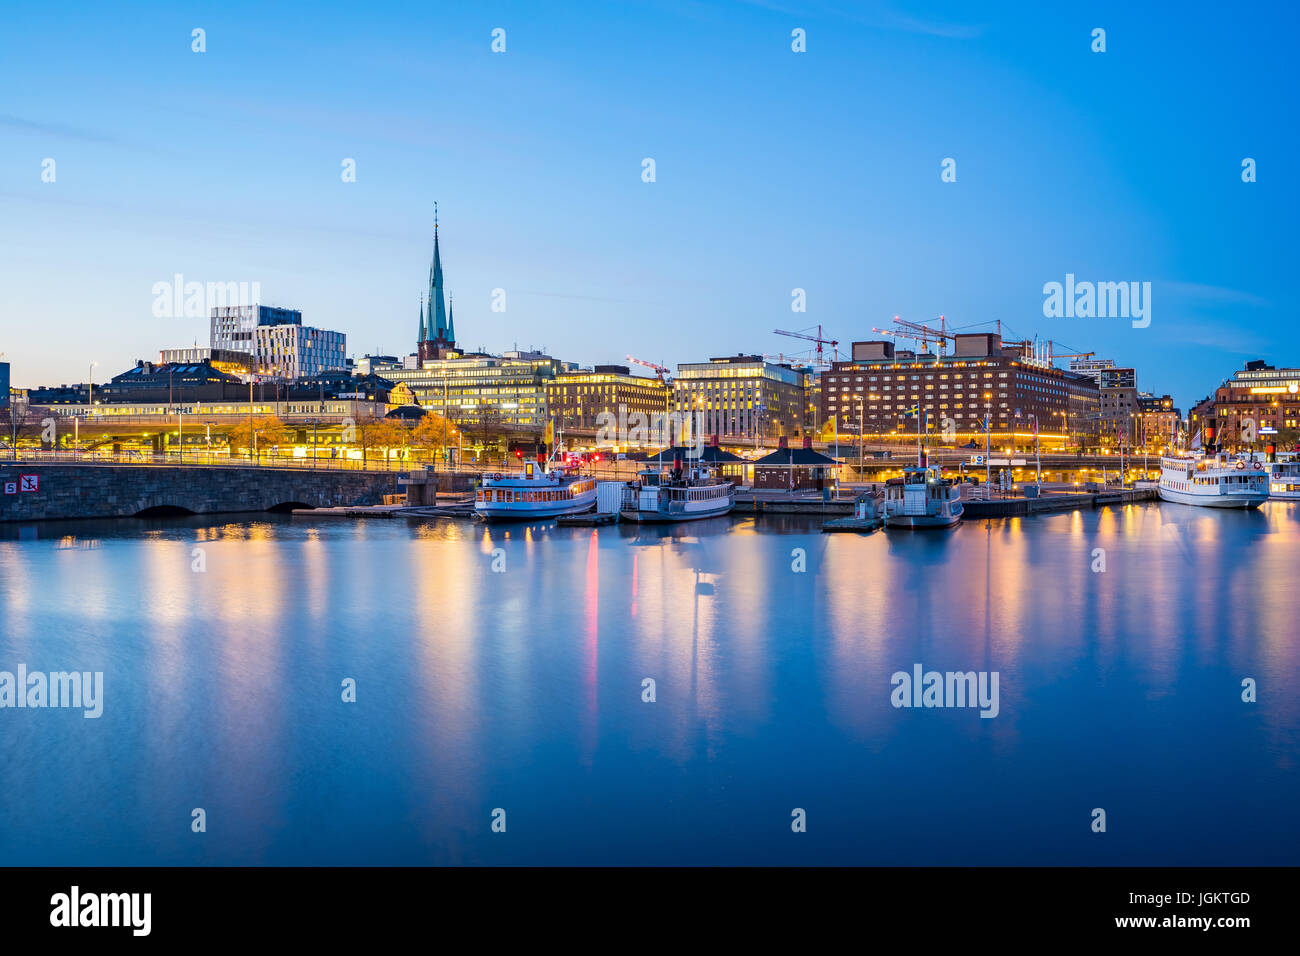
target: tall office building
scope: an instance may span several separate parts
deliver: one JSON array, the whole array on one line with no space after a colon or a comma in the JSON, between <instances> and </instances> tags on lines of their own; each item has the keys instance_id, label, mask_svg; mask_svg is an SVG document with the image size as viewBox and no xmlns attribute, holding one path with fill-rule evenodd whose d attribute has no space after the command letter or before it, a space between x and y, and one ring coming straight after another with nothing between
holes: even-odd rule
<instances>
[{"instance_id":1,"label":"tall office building","mask_svg":"<svg viewBox=\"0 0 1300 956\"><path fill-rule=\"evenodd\" d=\"M210 318L210 347L214 350L236 351L250 353L254 352L255 329L285 325L301 325L302 315L300 311L259 305L243 305L239 306L221 306L212 308Z\"/></svg>"},{"instance_id":2,"label":"tall office building","mask_svg":"<svg viewBox=\"0 0 1300 956\"><path fill-rule=\"evenodd\" d=\"M773 438L783 436L802 436L808 426L809 371L767 361L760 355L739 355L712 358L707 362L679 364L673 384L674 411L680 416L693 415L692 421L701 421L704 434L733 439Z\"/></svg>"}]
</instances>

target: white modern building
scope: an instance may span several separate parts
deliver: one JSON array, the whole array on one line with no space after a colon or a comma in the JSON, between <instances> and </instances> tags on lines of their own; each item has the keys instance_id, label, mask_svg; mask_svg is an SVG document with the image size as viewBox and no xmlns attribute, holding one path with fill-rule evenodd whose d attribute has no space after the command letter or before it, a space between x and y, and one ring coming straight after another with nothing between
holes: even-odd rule
<instances>
[{"instance_id":1,"label":"white modern building","mask_svg":"<svg viewBox=\"0 0 1300 956\"><path fill-rule=\"evenodd\" d=\"M253 356L259 374L285 380L311 377L326 371L346 369L346 337L344 333L295 324L257 326L254 331Z\"/></svg>"}]
</instances>

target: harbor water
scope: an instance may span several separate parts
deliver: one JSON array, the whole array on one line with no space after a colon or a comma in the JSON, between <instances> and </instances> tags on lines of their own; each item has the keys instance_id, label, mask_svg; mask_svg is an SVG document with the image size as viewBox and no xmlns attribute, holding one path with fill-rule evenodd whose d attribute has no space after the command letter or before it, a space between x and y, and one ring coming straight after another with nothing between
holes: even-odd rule
<instances>
[{"instance_id":1,"label":"harbor water","mask_svg":"<svg viewBox=\"0 0 1300 956\"><path fill-rule=\"evenodd\" d=\"M484 525L458 520L331 521L260 515L0 527L0 672L103 672L101 716L54 707L0 708L0 864L1292 864L1300 863L1300 636L1300 511L1273 501L1257 512L1223 512L1157 503L965 523L950 532L821 535L818 520L728 517L679 526ZM997 674L997 713L973 706L898 706L894 674L921 671Z\"/></svg>"}]
</instances>

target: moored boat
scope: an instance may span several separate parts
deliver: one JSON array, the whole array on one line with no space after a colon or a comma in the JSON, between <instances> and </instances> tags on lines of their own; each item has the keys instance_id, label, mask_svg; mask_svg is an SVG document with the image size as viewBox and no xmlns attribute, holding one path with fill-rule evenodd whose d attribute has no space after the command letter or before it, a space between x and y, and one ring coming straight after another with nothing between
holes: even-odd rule
<instances>
[{"instance_id":1,"label":"moored boat","mask_svg":"<svg viewBox=\"0 0 1300 956\"><path fill-rule=\"evenodd\" d=\"M485 476L475 496L475 512L485 520L532 520L585 512L595 505L597 490L596 478L582 476L565 467L544 468L541 464L529 461L520 475L502 474Z\"/></svg>"},{"instance_id":2,"label":"moored boat","mask_svg":"<svg viewBox=\"0 0 1300 956\"><path fill-rule=\"evenodd\" d=\"M903 477L888 480L885 489L885 528L907 529L950 528L960 523L964 509L960 497L960 488L951 480L940 477L937 468L919 466L906 468Z\"/></svg>"},{"instance_id":3,"label":"moored boat","mask_svg":"<svg viewBox=\"0 0 1300 956\"><path fill-rule=\"evenodd\" d=\"M1205 456L1164 456L1161 461L1162 467L1159 489L1160 499L1175 503L1207 507L1252 509L1258 507L1269 497L1269 475L1263 468L1246 460L1221 454Z\"/></svg>"},{"instance_id":4,"label":"moored boat","mask_svg":"<svg viewBox=\"0 0 1300 956\"><path fill-rule=\"evenodd\" d=\"M1262 463L1261 467L1267 472L1269 497L1274 499L1293 500L1300 500L1300 459L1291 457L1287 459Z\"/></svg>"},{"instance_id":5,"label":"moored boat","mask_svg":"<svg viewBox=\"0 0 1300 956\"><path fill-rule=\"evenodd\" d=\"M623 520L646 523L671 523L715 517L727 514L734 505L734 486L731 481L714 476L710 468L702 462L693 462L687 467L678 459L670 470L647 469L639 473L637 481L627 483L624 488L620 513Z\"/></svg>"}]
</instances>

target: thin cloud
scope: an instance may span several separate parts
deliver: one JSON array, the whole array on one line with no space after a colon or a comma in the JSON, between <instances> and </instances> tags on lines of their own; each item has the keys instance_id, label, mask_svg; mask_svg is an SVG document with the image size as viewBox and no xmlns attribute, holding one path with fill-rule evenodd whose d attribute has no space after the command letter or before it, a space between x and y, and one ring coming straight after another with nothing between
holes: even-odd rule
<instances>
[{"instance_id":1,"label":"thin cloud","mask_svg":"<svg viewBox=\"0 0 1300 956\"><path fill-rule=\"evenodd\" d=\"M34 121L7 114L0 114L0 126L46 135L97 143L119 143L116 137L94 131L79 129L50 123Z\"/></svg>"},{"instance_id":2,"label":"thin cloud","mask_svg":"<svg viewBox=\"0 0 1300 956\"><path fill-rule=\"evenodd\" d=\"M1156 288L1169 293L1178 299L1192 301L1204 304L1218 304L1245 305L1255 307L1267 307L1271 304L1266 300L1252 293L1227 287L1167 280L1158 280Z\"/></svg>"}]
</instances>

